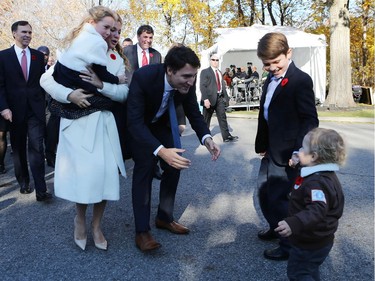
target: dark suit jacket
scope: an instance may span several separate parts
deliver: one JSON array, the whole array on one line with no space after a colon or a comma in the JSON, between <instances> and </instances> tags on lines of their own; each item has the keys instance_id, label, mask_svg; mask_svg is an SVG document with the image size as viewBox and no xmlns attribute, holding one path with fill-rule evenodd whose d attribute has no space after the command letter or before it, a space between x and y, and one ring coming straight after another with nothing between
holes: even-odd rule
<instances>
[{"instance_id":1,"label":"dark suit jacket","mask_svg":"<svg viewBox=\"0 0 375 281\"><path fill-rule=\"evenodd\" d=\"M131 76L129 77L129 81L131 81L133 73L140 68L138 61L137 50L137 44L133 45L131 45L124 48L124 55L126 56L130 63L131 67ZM150 59L149 64L157 64L161 63L162 58L160 53L156 50L152 48L149 48Z\"/></svg>"},{"instance_id":2,"label":"dark suit jacket","mask_svg":"<svg viewBox=\"0 0 375 281\"><path fill-rule=\"evenodd\" d=\"M44 57L42 53L36 50L30 48L31 58L28 81L25 81L22 70L13 46L0 52L0 111L9 108L12 112L14 123L21 123L27 118L28 108L28 104L29 104L34 114L43 122L45 122L45 94L39 83L41 75L45 72Z\"/></svg>"},{"instance_id":3,"label":"dark suit jacket","mask_svg":"<svg viewBox=\"0 0 375 281\"><path fill-rule=\"evenodd\" d=\"M147 151L154 151L163 143L153 135L150 129L153 126L152 121L159 109L161 105L164 89L164 83L165 71L164 64L156 64L143 67L134 73L133 79L131 83L127 101L128 105L127 109L128 115L128 129L137 144L148 148ZM203 136L210 133L199 110L196 97L195 86L192 86L187 94L181 94L177 92L174 96L174 101L176 106L182 103L185 113L192 127L195 130L200 142ZM165 126L169 126L168 109L157 123L164 122Z\"/></svg>"},{"instance_id":4,"label":"dark suit jacket","mask_svg":"<svg viewBox=\"0 0 375 281\"><path fill-rule=\"evenodd\" d=\"M313 90L313 83L311 77L297 68L293 62L289 66L284 78L276 88L268 109L268 123L264 117L264 106L267 88L270 81L270 75L268 76L263 88L263 92L260 103L260 108L258 122L258 129L255 144L255 150L257 153L268 152L274 161L280 165L287 165L293 151L298 151L302 145L302 141L306 133L319 125L315 103L315 96Z\"/></svg>"},{"instance_id":5,"label":"dark suit jacket","mask_svg":"<svg viewBox=\"0 0 375 281\"><path fill-rule=\"evenodd\" d=\"M215 73L211 67L210 67L201 71L200 78L200 80L201 102L202 106L205 99L208 99L213 107L215 106L217 101L218 95L217 93L218 91ZM227 100L228 97L224 81L224 79L221 79L221 85L222 93ZM219 70L219 75L221 75L221 73Z\"/></svg>"}]
</instances>

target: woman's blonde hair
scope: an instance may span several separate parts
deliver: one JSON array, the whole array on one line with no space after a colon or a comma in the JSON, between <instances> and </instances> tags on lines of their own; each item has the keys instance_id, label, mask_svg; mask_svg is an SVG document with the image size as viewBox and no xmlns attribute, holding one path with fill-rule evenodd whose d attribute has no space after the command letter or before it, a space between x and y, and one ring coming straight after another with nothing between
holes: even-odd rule
<instances>
[{"instance_id":1,"label":"woman's blonde hair","mask_svg":"<svg viewBox=\"0 0 375 281\"><path fill-rule=\"evenodd\" d=\"M123 48L120 46L119 42L118 42L115 47L115 49L119 55L123 58L125 66L128 71L131 71L131 66L129 61L126 56L125 56L123 52ZM119 22L122 26L123 22L121 17L118 13L114 12L114 16L115 22Z\"/></svg>"},{"instance_id":2,"label":"woman's blonde hair","mask_svg":"<svg viewBox=\"0 0 375 281\"><path fill-rule=\"evenodd\" d=\"M78 35L81 31L84 25L92 20L96 23L102 20L106 17L111 17L114 19L116 19L115 15L112 10L106 7L102 6L96 6L89 9L88 12L83 19L79 25L71 30L67 36L63 39L62 43L62 47L65 48L69 47L71 43Z\"/></svg>"},{"instance_id":3,"label":"woman's blonde hair","mask_svg":"<svg viewBox=\"0 0 375 281\"><path fill-rule=\"evenodd\" d=\"M306 135L309 139L309 145L308 149L310 154L315 153L317 156L317 163L336 163L340 165L344 164L346 156L345 144L343 139L335 130L331 129L319 128L315 128Z\"/></svg>"}]
</instances>

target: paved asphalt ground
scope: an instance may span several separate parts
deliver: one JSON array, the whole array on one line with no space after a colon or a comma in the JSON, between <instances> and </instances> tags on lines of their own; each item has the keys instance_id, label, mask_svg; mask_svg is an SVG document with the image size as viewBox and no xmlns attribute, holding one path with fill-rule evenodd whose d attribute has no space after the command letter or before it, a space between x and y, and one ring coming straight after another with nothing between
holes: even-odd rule
<instances>
[{"instance_id":1,"label":"paved asphalt ground","mask_svg":"<svg viewBox=\"0 0 375 281\"><path fill-rule=\"evenodd\" d=\"M126 161L128 179L121 179L121 200L108 203L102 228L109 243L108 252L95 249L90 231L86 251L82 251L73 243L73 219L75 212L73 203L56 198L49 204L35 201L35 194L21 195L15 181L9 152L7 156L7 174L0 177L0 280L167 280L187 280L191 281L206 280L286 280L286 262L269 261L263 258L263 250L277 245L270 242L264 242L257 239L257 232L266 225L260 213L257 201L256 181L260 160L254 151L254 141L257 122L252 118L237 118L232 112L229 116L229 122L234 134L240 138L237 143L222 143L216 119L212 120L214 140L222 146L222 157L216 162L211 162L207 151L199 145L196 137L188 126L182 138L183 147L187 149L184 155L192 160L192 167L182 172L175 208L175 218L190 228L192 233L181 237L155 228L152 222L152 233L162 245L161 249L151 254L143 254L134 246L134 226L130 193L133 162ZM346 165L338 172L346 197L346 204L336 237L336 241L330 255L321 267L322 280L374 280L374 120L357 123L354 119L348 122L321 121L321 127L333 128L342 133L348 143L348 157ZM155 180L152 201L152 221L157 210L159 182ZM48 188L53 192L53 171L47 167Z\"/></svg>"}]
</instances>

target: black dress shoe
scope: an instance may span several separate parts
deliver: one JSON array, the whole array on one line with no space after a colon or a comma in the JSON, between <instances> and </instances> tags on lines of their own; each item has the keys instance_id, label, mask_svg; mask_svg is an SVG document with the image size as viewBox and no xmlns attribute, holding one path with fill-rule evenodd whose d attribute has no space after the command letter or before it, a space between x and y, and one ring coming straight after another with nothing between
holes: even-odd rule
<instances>
[{"instance_id":1,"label":"black dress shoe","mask_svg":"<svg viewBox=\"0 0 375 281\"><path fill-rule=\"evenodd\" d=\"M289 253L285 251L279 247L273 249L267 250L264 251L264 257L267 259L279 261L288 260L289 256Z\"/></svg>"},{"instance_id":2,"label":"black dress shoe","mask_svg":"<svg viewBox=\"0 0 375 281\"><path fill-rule=\"evenodd\" d=\"M0 174L5 174L6 173L5 166L2 164L0 164Z\"/></svg>"},{"instance_id":3,"label":"black dress shoe","mask_svg":"<svg viewBox=\"0 0 375 281\"><path fill-rule=\"evenodd\" d=\"M39 201L45 201L49 200L53 198L52 194L48 193L49 192L45 192L43 193L37 193L36 196L36 200Z\"/></svg>"},{"instance_id":4,"label":"black dress shoe","mask_svg":"<svg viewBox=\"0 0 375 281\"><path fill-rule=\"evenodd\" d=\"M275 231L274 231L270 229L268 230L263 230L258 232L258 238L265 241L269 241L274 240L279 238Z\"/></svg>"},{"instance_id":5,"label":"black dress shoe","mask_svg":"<svg viewBox=\"0 0 375 281\"><path fill-rule=\"evenodd\" d=\"M223 141L226 142L233 142L238 140L238 136L234 136L230 135Z\"/></svg>"},{"instance_id":6,"label":"black dress shoe","mask_svg":"<svg viewBox=\"0 0 375 281\"><path fill-rule=\"evenodd\" d=\"M28 185L24 185L26 186L21 186L20 191L21 194L29 194L33 192L34 190L33 188Z\"/></svg>"}]
</instances>

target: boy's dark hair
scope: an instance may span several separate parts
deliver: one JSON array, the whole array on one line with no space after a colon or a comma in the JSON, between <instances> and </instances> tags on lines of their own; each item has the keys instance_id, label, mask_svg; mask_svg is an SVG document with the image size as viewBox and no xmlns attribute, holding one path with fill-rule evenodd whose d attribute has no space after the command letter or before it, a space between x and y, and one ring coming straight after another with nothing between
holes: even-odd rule
<instances>
[{"instance_id":1,"label":"boy's dark hair","mask_svg":"<svg viewBox=\"0 0 375 281\"><path fill-rule=\"evenodd\" d=\"M169 67L173 72L177 71L181 69L187 64L188 64L195 68L199 68L200 66L200 62L198 57L194 51L191 48L181 45L177 46L175 46L170 49L167 54L164 61L165 68Z\"/></svg>"},{"instance_id":2,"label":"boy's dark hair","mask_svg":"<svg viewBox=\"0 0 375 281\"><path fill-rule=\"evenodd\" d=\"M153 28L149 25L143 25L139 27L137 31L137 35L139 36L144 32L154 34L154 32Z\"/></svg>"},{"instance_id":3,"label":"boy's dark hair","mask_svg":"<svg viewBox=\"0 0 375 281\"><path fill-rule=\"evenodd\" d=\"M274 32L272 33L268 33L263 36L258 43L257 52L257 56L262 60L274 59L275 58L282 54L288 55L287 54L288 50L290 49L288 43L287 39L285 35L281 33Z\"/></svg>"},{"instance_id":4,"label":"boy's dark hair","mask_svg":"<svg viewBox=\"0 0 375 281\"><path fill-rule=\"evenodd\" d=\"M31 27L30 23L27 21L22 20L20 21L14 22L11 27L11 31L12 33L17 31L19 25L20 26L24 26L29 25Z\"/></svg>"}]
</instances>

